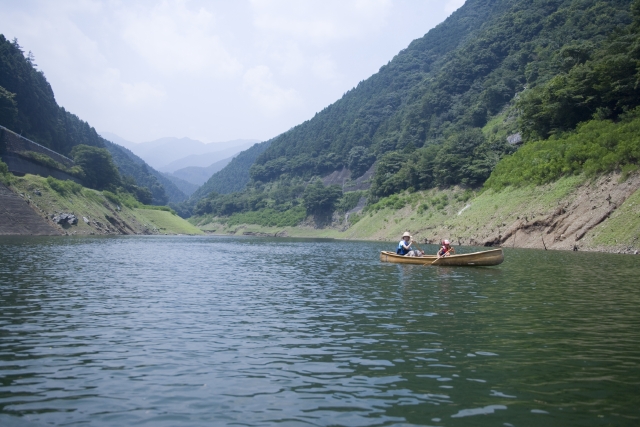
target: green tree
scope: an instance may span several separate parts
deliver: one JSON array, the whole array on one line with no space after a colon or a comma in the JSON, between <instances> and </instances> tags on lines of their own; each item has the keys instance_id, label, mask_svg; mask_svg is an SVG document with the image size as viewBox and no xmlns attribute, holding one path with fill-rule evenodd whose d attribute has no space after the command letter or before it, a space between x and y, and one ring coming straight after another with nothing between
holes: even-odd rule
<instances>
[{"instance_id":1,"label":"green tree","mask_svg":"<svg viewBox=\"0 0 640 427\"><path fill-rule=\"evenodd\" d=\"M88 187L100 190L111 188L120 185L121 181L120 175L112 159L110 154L106 149L89 146L81 144L74 147L71 153L72 157L77 165L81 167L85 175L83 183Z\"/></svg>"},{"instance_id":2,"label":"green tree","mask_svg":"<svg viewBox=\"0 0 640 427\"><path fill-rule=\"evenodd\" d=\"M308 214L318 216L330 215L333 211L336 204L342 195L342 191L340 187L336 185L326 186L319 179L308 185L303 194L304 206Z\"/></svg>"},{"instance_id":3,"label":"green tree","mask_svg":"<svg viewBox=\"0 0 640 427\"><path fill-rule=\"evenodd\" d=\"M0 85L0 125L4 126L10 129L14 127L18 114L18 110L17 105L15 99L15 94L8 91Z\"/></svg>"},{"instance_id":4,"label":"green tree","mask_svg":"<svg viewBox=\"0 0 640 427\"><path fill-rule=\"evenodd\" d=\"M356 146L350 150L348 155L347 166L351 173L351 178L357 178L363 175L375 161L375 155L371 153L363 146Z\"/></svg>"}]
</instances>

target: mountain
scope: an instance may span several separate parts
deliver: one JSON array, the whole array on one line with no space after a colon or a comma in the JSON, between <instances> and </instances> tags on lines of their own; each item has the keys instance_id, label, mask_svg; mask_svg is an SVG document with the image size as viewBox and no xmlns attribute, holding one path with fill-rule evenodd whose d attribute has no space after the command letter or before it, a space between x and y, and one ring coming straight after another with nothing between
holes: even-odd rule
<instances>
[{"instance_id":1,"label":"mountain","mask_svg":"<svg viewBox=\"0 0 640 427\"><path fill-rule=\"evenodd\" d=\"M187 181L180 178L174 175L167 173L162 173L163 176L170 181L183 193L188 197L192 195L200 186ZM183 200L181 200L173 203L178 203Z\"/></svg>"},{"instance_id":2,"label":"mountain","mask_svg":"<svg viewBox=\"0 0 640 427\"><path fill-rule=\"evenodd\" d=\"M250 168L250 180L241 192L233 195L207 194L214 186L204 186L191 196L189 203L196 197L205 196L197 205L195 213L227 216L235 213L268 209L272 212L286 212L312 200L324 200L328 209L333 209L340 196L334 189L310 183L337 171L347 171L354 180L376 165L368 195L369 203L401 192L459 185L468 188L480 188L500 161L518 151L518 141L526 146L534 140L573 131L580 122L592 118L617 120L640 103L637 68L639 61L638 41L631 28L634 14L640 16L640 0L467 0L463 6L423 37L414 41L374 74L309 120L276 137ZM579 173L584 158L573 152L569 170ZM212 177L211 183L223 172L231 174L235 166L232 161L225 169Z\"/></svg>"},{"instance_id":3,"label":"mountain","mask_svg":"<svg viewBox=\"0 0 640 427\"><path fill-rule=\"evenodd\" d=\"M250 147L258 141L247 141L241 144L233 146L228 148L200 154L192 154L178 159L160 168L164 172L172 172L188 167L198 167L205 168L209 167L215 163L228 159L230 162L230 159L242 151ZM216 144L210 144L214 149L217 145L217 142Z\"/></svg>"},{"instance_id":4,"label":"mountain","mask_svg":"<svg viewBox=\"0 0 640 427\"><path fill-rule=\"evenodd\" d=\"M206 167L189 166L178 170L168 175L172 175L199 187L209 180L213 174L221 170L229 164L234 157L230 157L216 162Z\"/></svg>"},{"instance_id":5,"label":"mountain","mask_svg":"<svg viewBox=\"0 0 640 427\"><path fill-rule=\"evenodd\" d=\"M0 124L50 149L69 157L74 147L81 145L108 149L122 177L132 177L137 186L146 188L151 192L153 204L165 204L171 200L177 202L186 198L172 183L125 149L111 143L103 138L87 123L57 104L53 91L42 71L36 69L31 56L26 56L16 39L11 42L0 34Z\"/></svg>"},{"instance_id":6,"label":"mountain","mask_svg":"<svg viewBox=\"0 0 640 427\"><path fill-rule=\"evenodd\" d=\"M615 31L630 23L630 0L468 0L459 10L420 39L414 41L375 74L308 121L275 138L268 150L259 157L251 171L253 180L269 182L285 177L302 177L323 176L347 166L355 178L378 159L379 163L372 191L375 196L384 196L410 187L417 188L461 184L477 186L484 182L499 159L514 149L503 139L493 139L490 132L481 132L487 123L501 114L517 115L516 111L504 111L517 94L528 88L543 84L567 66L573 51L585 52L602 42ZM420 176L402 176L398 174L409 159L423 159ZM517 121L498 120L495 131L517 131Z\"/></svg>"},{"instance_id":7,"label":"mountain","mask_svg":"<svg viewBox=\"0 0 640 427\"><path fill-rule=\"evenodd\" d=\"M110 132L100 132L104 137L119 145L125 147L144 160L153 167L164 172L173 172L184 167L193 166L206 167L218 161L232 156L249 147L259 141L242 139L223 142L206 143L188 138L181 138L167 137L147 142L139 143L128 141Z\"/></svg>"},{"instance_id":8,"label":"mountain","mask_svg":"<svg viewBox=\"0 0 640 427\"><path fill-rule=\"evenodd\" d=\"M131 141L125 139L114 133L108 132L99 132L100 135L107 140L110 141L131 151L137 144Z\"/></svg>"},{"instance_id":9,"label":"mountain","mask_svg":"<svg viewBox=\"0 0 640 427\"><path fill-rule=\"evenodd\" d=\"M250 179L249 170L255 161L270 145L272 141L267 141L255 144L250 148L242 152L232 159L228 165L214 175L195 192L190 197L189 202L194 203L212 192L220 194L228 194L243 190Z\"/></svg>"},{"instance_id":10,"label":"mountain","mask_svg":"<svg viewBox=\"0 0 640 427\"><path fill-rule=\"evenodd\" d=\"M131 176L140 185L149 188L153 195L155 204L179 203L185 201L191 193L184 192L171 180L164 175L148 165L140 158L128 149L112 142L103 139L104 146L111 154L120 172L124 176Z\"/></svg>"}]
</instances>

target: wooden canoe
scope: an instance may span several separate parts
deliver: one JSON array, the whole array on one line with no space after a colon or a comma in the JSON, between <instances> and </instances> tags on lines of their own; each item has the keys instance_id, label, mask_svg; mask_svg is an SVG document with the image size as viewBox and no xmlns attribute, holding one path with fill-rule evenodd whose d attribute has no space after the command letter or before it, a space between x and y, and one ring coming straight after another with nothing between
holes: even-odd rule
<instances>
[{"instance_id":1,"label":"wooden canoe","mask_svg":"<svg viewBox=\"0 0 640 427\"><path fill-rule=\"evenodd\" d=\"M504 254L502 249L494 249L486 251L464 254L452 255L442 258L433 265L437 266L494 266L502 263L504 259ZM385 262L424 265L430 266L438 257L434 255L426 255L422 257L414 257L402 256L392 252L382 251L380 254L380 261Z\"/></svg>"}]
</instances>

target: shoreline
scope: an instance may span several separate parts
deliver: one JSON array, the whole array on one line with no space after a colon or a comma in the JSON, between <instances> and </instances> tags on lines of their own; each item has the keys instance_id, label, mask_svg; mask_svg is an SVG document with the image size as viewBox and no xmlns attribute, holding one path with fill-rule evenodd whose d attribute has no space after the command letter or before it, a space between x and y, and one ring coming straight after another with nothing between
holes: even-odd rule
<instances>
[{"instance_id":1,"label":"shoreline","mask_svg":"<svg viewBox=\"0 0 640 427\"><path fill-rule=\"evenodd\" d=\"M329 237L309 235L281 235L281 233L272 234L266 233L239 234L211 232L205 232L204 236L227 237L246 237L269 238L296 239L305 239L332 240L348 242L374 242L389 243L392 247L397 244L392 240L369 239L363 238ZM623 247L603 247L595 248L587 247L589 248L579 249L574 252L603 253L626 255L640 255L640 250L634 249L634 252L625 251ZM484 248L487 250L500 248L505 249L530 249L532 250L573 252L573 250L560 248L551 248L545 249L542 247L530 247L510 246L506 245L500 246L483 246L460 244L462 245L451 245L456 247L473 248ZM424 243L418 243L421 245L426 244L428 245L439 246L435 243Z\"/></svg>"},{"instance_id":2,"label":"shoreline","mask_svg":"<svg viewBox=\"0 0 640 427\"><path fill-rule=\"evenodd\" d=\"M523 248L633 254L640 253L640 186L640 174L636 173L622 182L620 174L608 174L595 179L588 179L583 176L571 176L543 186L508 188L499 192L485 191L463 200L464 189L456 188L402 194L397 196L404 206L398 210L388 207L345 215L334 215L331 225L319 228L310 217L303 224L293 227L272 227L250 224L227 226L222 219L206 217L189 218L189 222L208 234L280 237L331 238L344 240L383 241L393 242L408 230L418 243L435 243L447 237L456 246ZM446 206L434 206L429 202L444 198L448 200Z\"/></svg>"}]
</instances>

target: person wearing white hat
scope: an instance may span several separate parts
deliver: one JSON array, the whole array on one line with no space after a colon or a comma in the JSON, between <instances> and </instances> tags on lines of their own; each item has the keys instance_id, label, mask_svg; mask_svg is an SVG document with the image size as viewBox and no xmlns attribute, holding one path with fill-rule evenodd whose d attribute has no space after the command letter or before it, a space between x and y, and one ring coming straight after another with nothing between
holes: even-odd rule
<instances>
[{"instance_id":1,"label":"person wearing white hat","mask_svg":"<svg viewBox=\"0 0 640 427\"><path fill-rule=\"evenodd\" d=\"M410 245L415 242L409 232L405 232L402 237L402 239L399 243L396 252L397 254L405 256L420 257L425 253L419 250L414 250Z\"/></svg>"},{"instance_id":2,"label":"person wearing white hat","mask_svg":"<svg viewBox=\"0 0 640 427\"><path fill-rule=\"evenodd\" d=\"M446 239L442 240L442 245L440 249L437 254L438 259L439 258L455 254L455 250L454 248L450 246L450 241Z\"/></svg>"}]
</instances>

